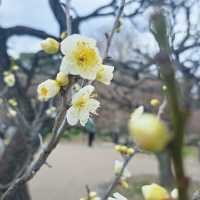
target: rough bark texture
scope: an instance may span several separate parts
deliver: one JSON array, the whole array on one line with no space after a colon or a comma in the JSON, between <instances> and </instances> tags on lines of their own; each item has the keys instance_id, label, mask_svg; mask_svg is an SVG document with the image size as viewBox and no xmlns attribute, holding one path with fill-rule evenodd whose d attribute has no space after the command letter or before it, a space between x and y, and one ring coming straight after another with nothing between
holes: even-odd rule
<instances>
[{"instance_id":1,"label":"rough bark texture","mask_svg":"<svg viewBox=\"0 0 200 200\"><path fill-rule=\"evenodd\" d=\"M1 160L0 161L0 184L2 185L6 185L12 181L12 180L16 175L25 163L28 155L28 138L24 135L18 132L13 136L11 143L7 146L7 147ZM26 185L23 185L19 187L13 195L8 197L7 200L30 200L30 198L27 187ZM5 190L6 189L1 189L1 195Z\"/></svg>"}]
</instances>

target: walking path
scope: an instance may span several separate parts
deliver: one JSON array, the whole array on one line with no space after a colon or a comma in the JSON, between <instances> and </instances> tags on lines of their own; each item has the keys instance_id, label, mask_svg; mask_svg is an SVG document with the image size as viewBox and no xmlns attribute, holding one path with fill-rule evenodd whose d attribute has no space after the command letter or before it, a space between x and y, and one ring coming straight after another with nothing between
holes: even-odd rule
<instances>
[{"instance_id":1,"label":"walking path","mask_svg":"<svg viewBox=\"0 0 200 200\"><path fill-rule=\"evenodd\" d=\"M113 164L115 159L119 159L120 157L113 149L113 145L109 144L98 144L93 148L89 148L83 144L73 144L63 143L53 152L48 161L54 168L49 168L45 165L36 176L30 183L30 189L32 196L32 200L79 200L81 196L84 196L85 192L85 185L88 184L91 189L95 189L98 185L110 181L113 175ZM157 163L154 156L138 155L133 158L129 166L129 170L130 170L133 176L144 175L157 175ZM200 164L193 159L187 159L186 166L189 175L191 175L194 180L200 180L200 169L199 171Z\"/></svg>"}]
</instances>

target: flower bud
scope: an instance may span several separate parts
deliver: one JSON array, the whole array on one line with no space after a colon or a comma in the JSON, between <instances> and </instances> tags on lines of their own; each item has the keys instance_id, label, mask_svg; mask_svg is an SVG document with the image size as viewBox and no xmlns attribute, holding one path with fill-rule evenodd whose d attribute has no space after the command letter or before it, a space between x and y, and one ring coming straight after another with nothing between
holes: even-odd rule
<instances>
[{"instance_id":1,"label":"flower bud","mask_svg":"<svg viewBox=\"0 0 200 200\"><path fill-rule=\"evenodd\" d=\"M46 101L53 97L57 95L60 89L60 87L56 81L54 80L49 79L45 81L40 84L37 89L38 96L39 100L44 101Z\"/></svg>"},{"instance_id":2,"label":"flower bud","mask_svg":"<svg viewBox=\"0 0 200 200\"><path fill-rule=\"evenodd\" d=\"M60 38L61 36L62 41L63 40L68 36L67 32L62 32Z\"/></svg>"},{"instance_id":3,"label":"flower bud","mask_svg":"<svg viewBox=\"0 0 200 200\"><path fill-rule=\"evenodd\" d=\"M127 149L129 148L125 147L127 146L121 145L120 149L120 153L125 154L127 153Z\"/></svg>"},{"instance_id":4,"label":"flower bud","mask_svg":"<svg viewBox=\"0 0 200 200\"><path fill-rule=\"evenodd\" d=\"M46 53L50 54L54 54L58 52L59 50L59 44L55 39L51 38L48 38L44 40L41 42L41 47Z\"/></svg>"},{"instance_id":5,"label":"flower bud","mask_svg":"<svg viewBox=\"0 0 200 200\"><path fill-rule=\"evenodd\" d=\"M120 153L121 145L116 145L115 148L116 151Z\"/></svg>"},{"instance_id":6,"label":"flower bud","mask_svg":"<svg viewBox=\"0 0 200 200\"><path fill-rule=\"evenodd\" d=\"M13 87L14 86L16 81L15 82L15 77L13 73L7 72L5 72L4 75L4 83L5 83L7 87Z\"/></svg>"},{"instance_id":7,"label":"flower bud","mask_svg":"<svg viewBox=\"0 0 200 200\"><path fill-rule=\"evenodd\" d=\"M174 199L178 199L178 189L176 188L174 189L173 189L171 193L171 197Z\"/></svg>"},{"instance_id":8,"label":"flower bud","mask_svg":"<svg viewBox=\"0 0 200 200\"><path fill-rule=\"evenodd\" d=\"M127 153L129 156L133 154L134 153L134 149L132 148L128 148L127 151Z\"/></svg>"},{"instance_id":9,"label":"flower bud","mask_svg":"<svg viewBox=\"0 0 200 200\"><path fill-rule=\"evenodd\" d=\"M129 185L127 181L123 180L122 179L119 183L124 189L128 189L129 187Z\"/></svg>"},{"instance_id":10,"label":"flower bud","mask_svg":"<svg viewBox=\"0 0 200 200\"><path fill-rule=\"evenodd\" d=\"M67 74L63 72L59 72L56 77L56 80L60 86L64 86L68 85L69 81L69 78Z\"/></svg>"},{"instance_id":11,"label":"flower bud","mask_svg":"<svg viewBox=\"0 0 200 200\"><path fill-rule=\"evenodd\" d=\"M15 64L16 65L13 65L11 69L14 71L18 71L19 70L19 66Z\"/></svg>"},{"instance_id":12,"label":"flower bud","mask_svg":"<svg viewBox=\"0 0 200 200\"><path fill-rule=\"evenodd\" d=\"M11 98L13 99L9 99L8 102L11 106L16 107L18 104L16 100L17 99Z\"/></svg>"},{"instance_id":13,"label":"flower bud","mask_svg":"<svg viewBox=\"0 0 200 200\"><path fill-rule=\"evenodd\" d=\"M16 117L17 113L16 110L15 110L10 107L8 109L8 116L11 117Z\"/></svg>"},{"instance_id":14,"label":"flower bud","mask_svg":"<svg viewBox=\"0 0 200 200\"><path fill-rule=\"evenodd\" d=\"M162 88L163 91L166 91L167 90L167 86L165 85L163 85Z\"/></svg>"},{"instance_id":15,"label":"flower bud","mask_svg":"<svg viewBox=\"0 0 200 200\"><path fill-rule=\"evenodd\" d=\"M166 126L157 116L152 114L151 114L146 113L135 116L133 113L129 122L129 130L131 135L138 146L143 149L149 151L157 152L161 151L165 148L168 143L170 138L168 130Z\"/></svg>"},{"instance_id":16,"label":"flower bud","mask_svg":"<svg viewBox=\"0 0 200 200\"><path fill-rule=\"evenodd\" d=\"M142 187L142 192L145 199L146 200L165 200L170 199L170 196L166 189L162 187L161 186L154 183L150 185L146 185Z\"/></svg>"},{"instance_id":17,"label":"flower bud","mask_svg":"<svg viewBox=\"0 0 200 200\"><path fill-rule=\"evenodd\" d=\"M154 98L153 99L152 98L150 102L151 106L155 107L159 106L160 102L158 99Z\"/></svg>"}]
</instances>

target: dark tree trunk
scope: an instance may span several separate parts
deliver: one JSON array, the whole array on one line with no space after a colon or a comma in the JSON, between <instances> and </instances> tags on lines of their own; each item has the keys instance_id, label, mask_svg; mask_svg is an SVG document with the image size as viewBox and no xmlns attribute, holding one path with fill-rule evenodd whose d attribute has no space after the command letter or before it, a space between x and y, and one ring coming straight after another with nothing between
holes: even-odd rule
<instances>
[{"instance_id":1,"label":"dark tree trunk","mask_svg":"<svg viewBox=\"0 0 200 200\"><path fill-rule=\"evenodd\" d=\"M7 35L6 30L0 27L0 73L4 72L2 71L4 70L8 70L10 65L10 61L9 57L7 53Z\"/></svg>"},{"instance_id":2,"label":"dark tree trunk","mask_svg":"<svg viewBox=\"0 0 200 200\"><path fill-rule=\"evenodd\" d=\"M160 184L165 187L168 188L173 188L174 179L173 178L173 174L172 170L171 163L170 155L168 151L167 151L157 154L158 164L159 162L159 174Z\"/></svg>"},{"instance_id":3,"label":"dark tree trunk","mask_svg":"<svg viewBox=\"0 0 200 200\"><path fill-rule=\"evenodd\" d=\"M0 161L0 183L1 185L5 185L9 184L24 165L28 156L29 146L31 144L29 144L27 136L18 132L13 136L12 140L8 146L7 146L5 151ZM16 189L14 193L5 200L29 200L31 199L26 185L22 185L17 188ZM4 191L5 193L6 188L1 190L1 196Z\"/></svg>"},{"instance_id":4,"label":"dark tree trunk","mask_svg":"<svg viewBox=\"0 0 200 200\"><path fill-rule=\"evenodd\" d=\"M80 26L80 22L79 18L75 18L77 19L73 19L72 22L72 32L73 34L78 33L76 34L80 33L80 28L79 30Z\"/></svg>"}]
</instances>

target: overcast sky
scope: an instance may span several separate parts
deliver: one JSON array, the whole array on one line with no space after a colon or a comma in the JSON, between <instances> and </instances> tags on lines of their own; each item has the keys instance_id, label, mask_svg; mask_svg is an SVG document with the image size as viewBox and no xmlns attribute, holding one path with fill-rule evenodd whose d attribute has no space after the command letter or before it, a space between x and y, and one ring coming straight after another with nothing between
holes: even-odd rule
<instances>
[{"instance_id":1,"label":"overcast sky","mask_svg":"<svg viewBox=\"0 0 200 200\"><path fill-rule=\"evenodd\" d=\"M16 25L23 25L43 30L51 34L58 36L58 25L51 11L47 0L1 0L2 2L0 6L0 25L4 27L8 27ZM23 51L28 52L36 52L40 47L40 40L35 38L26 36L27 37L12 37L8 44L10 53ZM81 28L82 33L88 35L94 34L102 29L100 28L107 25L108 29L106 30L102 30L102 33L109 30L111 22L113 22L113 18L102 18L89 21L88 20ZM74 6L80 15L83 15L93 11L96 8L108 2L110 0L72 0L72 6ZM149 34L147 35L143 30L138 35L142 40L138 38L134 42L141 41L140 42L148 43L144 45L154 46L154 42ZM184 25L185 23L182 14L180 14L179 18L180 22L177 30L178 33L182 28L184 34ZM141 19L137 19L137 23L142 27L148 27L148 20L143 18ZM192 16L195 25L198 21L200 21L196 19L200 16L194 13L200 13L194 10ZM129 10L133 10L132 6ZM124 12L128 13L128 9ZM123 26L127 28L127 25ZM181 36L178 37L181 38ZM149 44L152 43L152 45Z\"/></svg>"},{"instance_id":2,"label":"overcast sky","mask_svg":"<svg viewBox=\"0 0 200 200\"><path fill-rule=\"evenodd\" d=\"M51 34L58 35L58 25L52 13L48 4L48 0L2 0L2 3L0 7L0 25L4 27L9 27L15 25L23 25L33 27L42 30L46 31ZM35 38L25 37L13 37L9 42L9 47L14 50L21 51L34 51L38 50L39 46L39 40ZM73 0L72 3L77 9L79 14L86 14L108 1L109 0ZM95 22L89 27L95 27ZM104 22L105 24L105 19ZM109 19L108 22L109 24Z\"/></svg>"}]
</instances>

